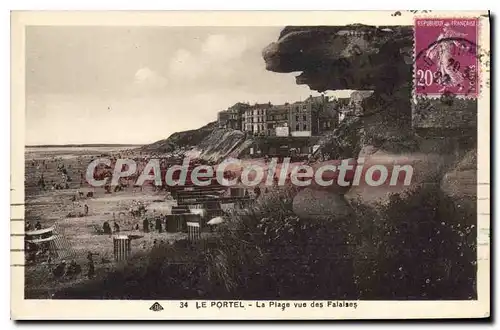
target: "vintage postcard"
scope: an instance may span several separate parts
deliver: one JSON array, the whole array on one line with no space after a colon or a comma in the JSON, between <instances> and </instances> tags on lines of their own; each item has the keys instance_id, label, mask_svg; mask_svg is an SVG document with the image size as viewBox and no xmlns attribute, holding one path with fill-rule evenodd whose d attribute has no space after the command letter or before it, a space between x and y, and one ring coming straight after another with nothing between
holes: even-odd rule
<instances>
[{"instance_id":1,"label":"vintage postcard","mask_svg":"<svg viewBox=\"0 0 500 330\"><path fill-rule=\"evenodd\" d=\"M12 45L11 254L12 293L11 318L18 320L49 319L165 320L382 319L490 318L490 21L489 12L403 11L303 12L12 12Z\"/></svg>"}]
</instances>

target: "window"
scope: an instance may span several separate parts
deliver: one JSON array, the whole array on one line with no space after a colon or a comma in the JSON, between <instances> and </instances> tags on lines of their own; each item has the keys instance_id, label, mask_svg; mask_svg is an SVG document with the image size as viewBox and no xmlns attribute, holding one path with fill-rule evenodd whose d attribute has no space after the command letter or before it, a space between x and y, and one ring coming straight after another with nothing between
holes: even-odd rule
<instances>
[{"instance_id":1,"label":"window","mask_svg":"<svg viewBox=\"0 0 500 330\"><path fill-rule=\"evenodd\" d=\"M298 123L296 125L296 131L299 131L300 129L300 127Z\"/></svg>"},{"instance_id":2,"label":"window","mask_svg":"<svg viewBox=\"0 0 500 330\"><path fill-rule=\"evenodd\" d=\"M303 121L307 121L307 116L305 115L303 115Z\"/></svg>"},{"instance_id":3,"label":"window","mask_svg":"<svg viewBox=\"0 0 500 330\"><path fill-rule=\"evenodd\" d=\"M306 131L307 129L307 124L304 124L303 126L303 130Z\"/></svg>"},{"instance_id":4,"label":"window","mask_svg":"<svg viewBox=\"0 0 500 330\"><path fill-rule=\"evenodd\" d=\"M299 116L297 114L295 119L298 123L299 119Z\"/></svg>"}]
</instances>

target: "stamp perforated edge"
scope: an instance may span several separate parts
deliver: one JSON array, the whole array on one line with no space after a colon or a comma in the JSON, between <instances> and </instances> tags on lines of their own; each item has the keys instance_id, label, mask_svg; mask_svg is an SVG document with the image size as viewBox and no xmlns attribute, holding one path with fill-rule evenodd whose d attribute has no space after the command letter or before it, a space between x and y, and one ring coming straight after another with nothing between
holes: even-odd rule
<instances>
[{"instance_id":1,"label":"stamp perforated edge","mask_svg":"<svg viewBox=\"0 0 500 330\"><path fill-rule=\"evenodd\" d=\"M443 17L431 15L424 16L414 16L413 19L413 55L412 53L413 62L411 70L412 70L412 87L411 91L412 95L412 99L415 104L418 104L418 99L427 99L438 100L442 98L446 93L437 94L417 95L415 83L416 79L415 75L416 69L416 21L419 19L473 19L477 19L476 36L476 56L475 54L478 69L477 76L477 90L474 94L464 95L463 94L457 95L453 95L455 99L473 100L477 100L481 92L482 87L481 72L482 67L480 61L480 57L479 55L481 50L480 41L481 41L480 36L481 37L480 33L482 26L481 27L482 22L481 17L460 16L452 17Z\"/></svg>"}]
</instances>

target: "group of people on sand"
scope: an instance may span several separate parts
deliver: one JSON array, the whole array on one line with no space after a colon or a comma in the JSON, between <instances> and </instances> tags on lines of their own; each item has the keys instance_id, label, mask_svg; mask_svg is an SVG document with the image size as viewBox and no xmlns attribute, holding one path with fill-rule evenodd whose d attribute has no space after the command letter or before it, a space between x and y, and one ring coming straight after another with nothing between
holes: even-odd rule
<instances>
[{"instance_id":1,"label":"group of people on sand","mask_svg":"<svg viewBox=\"0 0 500 330\"><path fill-rule=\"evenodd\" d=\"M102 227L104 234L108 234L111 235L111 234L120 232L120 228L119 224L115 221L113 223L113 229L112 229L110 224L108 221L104 221Z\"/></svg>"},{"instance_id":2,"label":"group of people on sand","mask_svg":"<svg viewBox=\"0 0 500 330\"><path fill-rule=\"evenodd\" d=\"M41 169L42 172L37 182L37 186L44 190L50 189L51 190L56 190L69 189L69 184L72 180L67 169L71 169L71 165L66 166L62 161L59 161L56 157L52 160L57 163L56 167L58 172L61 174L61 182L55 182L54 180L50 180L50 182L46 182L44 177L44 173L48 168L48 163L45 159L39 160L32 160L31 163L32 167L36 167L37 171Z\"/></svg>"},{"instance_id":3,"label":"group of people on sand","mask_svg":"<svg viewBox=\"0 0 500 330\"><path fill-rule=\"evenodd\" d=\"M68 218L85 217L89 215L89 206L85 203L83 206L83 211L73 211L69 212L66 216ZM82 206L79 202L77 205L77 209L78 208L82 207Z\"/></svg>"},{"instance_id":4,"label":"group of people on sand","mask_svg":"<svg viewBox=\"0 0 500 330\"><path fill-rule=\"evenodd\" d=\"M52 268L52 272L53 276L57 279L68 278L74 278L82 273L82 266L80 265L73 259L70 263L67 263L66 260L62 260ZM87 258L87 272L85 276L90 279L95 276L95 265L94 256L98 255L97 253L93 253L88 250L86 260ZM104 258L101 258L101 263L109 263L109 261Z\"/></svg>"},{"instance_id":5,"label":"group of people on sand","mask_svg":"<svg viewBox=\"0 0 500 330\"><path fill-rule=\"evenodd\" d=\"M158 233L162 233L165 229L166 232L166 228L163 227L163 223L165 222L165 216L162 214L158 215L156 215L151 219L147 217L146 216L143 220L143 224L142 228L144 233L149 233L149 232L154 230L158 232Z\"/></svg>"},{"instance_id":6,"label":"group of people on sand","mask_svg":"<svg viewBox=\"0 0 500 330\"><path fill-rule=\"evenodd\" d=\"M31 231L34 230L40 230L42 229L42 225L41 224L38 220L34 226L28 220L25 225L25 232Z\"/></svg>"},{"instance_id":7,"label":"group of people on sand","mask_svg":"<svg viewBox=\"0 0 500 330\"><path fill-rule=\"evenodd\" d=\"M166 231L166 227L164 226L165 220L165 216L162 214L155 214L151 217L145 216L142 217L142 230L144 233L148 233L153 231L157 231L159 233ZM120 232L121 228L119 223L116 220L113 213L113 226L111 226L110 221L104 221L102 225L102 230L104 234L111 234ZM134 222L129 230L136 231L141 230L140 222Z\"/></svg>"},{"instance_id":8,"label":"group of people on sand","mask_svg":"<svg viewBox=\"0 0 500 330\"><path fill-rule=\"evenodd\" d=\"M150 247L153 249L163 246L168 243L171 244L173 243L171 242L166 242L163 240L158 241L157 239L154 239L152 244ZM146 241L145 240L142 244L143 251L144 249L145 251L148 247L148 242Z\"/></svg>"},{"instance_id":9,"label":"group of people on sand","mask_svg":"<svg viewBox=\"0 0 500 330\"><path fill-rule=\"evenodd\" d=\"M31 162L32 167L36 168L38 170L42 168L44 169L48 169L48 165L45 159L39 160L35 160L34 158Z\"/></svg>"}]
</instances>

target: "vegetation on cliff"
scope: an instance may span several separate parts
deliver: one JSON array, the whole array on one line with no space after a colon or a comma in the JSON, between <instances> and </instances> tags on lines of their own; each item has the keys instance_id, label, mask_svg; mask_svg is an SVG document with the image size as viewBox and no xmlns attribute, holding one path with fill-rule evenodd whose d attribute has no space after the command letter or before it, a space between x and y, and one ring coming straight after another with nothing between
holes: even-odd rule
<instances>
[{"instance_id":1,"label":"vegetation on cliff","mask_svg":"<svg viewBox=\"0 0 500 330\"><path fill-rule=\"evenodd\" d=\"M181 148L187 148L195 146L199 144L207 138L213 131L217 126L217 122L211 122L206 125L198 129L196 129L179 132L174 133L167 138L142 147L142 151L154 153L166 153L175 151Z\"/></svg>"}]
</instances>

